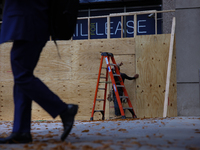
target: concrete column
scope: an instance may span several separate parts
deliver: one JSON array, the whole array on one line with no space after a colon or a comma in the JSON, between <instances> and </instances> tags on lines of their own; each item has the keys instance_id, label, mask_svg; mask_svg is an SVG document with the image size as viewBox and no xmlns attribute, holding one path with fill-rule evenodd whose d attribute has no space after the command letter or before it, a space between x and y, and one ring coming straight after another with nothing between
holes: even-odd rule
<instances>
[{"instance_id":1,"label":"concrete column","mask_svg":"<svg viewBox=\"0 0 200 150\"><path fill-rule=\"evenodd\" d=\"M163 23L163 34L170 34L171 32L172 20L175 15L175 12L168 12L166 13L162 13ZM165 10L175 10L175 0L162 0L162 9Z\"/></svg>"},{"instance_id":2,"label":"concrete column","mask_svg":"<svg viewBox=\"0 0 200 150\"><path fill-rule=\"evenodd\" d=\"M176 10L175 14L176 18L176 55L177 83L177 106L179 116L195 116L200 115L200 109L199 78L198 71L200 67L200 11L200 0L176 0Z\"/></svg>"}]
</instances>

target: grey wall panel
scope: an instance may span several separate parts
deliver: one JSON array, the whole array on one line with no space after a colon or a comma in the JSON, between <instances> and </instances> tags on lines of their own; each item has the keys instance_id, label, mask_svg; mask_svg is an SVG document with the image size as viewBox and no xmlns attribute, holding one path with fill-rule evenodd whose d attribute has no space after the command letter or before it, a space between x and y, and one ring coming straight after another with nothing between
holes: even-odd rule
<instances>
[{"instance_id":1,"label":"grey wall panel","mask_svg":"<svg viewBox=\"0 0 200 150\"><path fill-rule=\"evenodd\" d=\"M199 83L199 75L198 71L200 67L200 18L200 0L176 0L176 10L175 14L176 18L176 60L177 68L176 66L177 72L177 108L179 116L195 116L200 115L200 103L199 88L200 90Z\"/></svg>"},{"instance_id":2,"label":"grey wall panel","mask_svg":"<svg viewBox=\"0 0 200 150\"><path fill-rule=\"evenodd\" d=\"M200 0L176 0L176 7L177 9L188 8L193 8L200 7Z\"/></svg>"},{"instance_id":3,"label":"grey wall panel","mask_svg":"<svg viewBox=\"0 0 200 150\"><path fill-rule=\"evenodd\" d=\"M162 13L163 23L163 34L171 34L172 20L172 19L175 15L175 12L169 12L167 13ZM162 0L162 9L165 10L175 10L175 0Z\"/></svg>"},{"instance_id":4,"label":"grey wall panel","mask_svg":"<svg viewBox=\"0 0 200 150\"><path fill-rule=\"evenodd\" d=\"M176 10L176 48L177 68L177 82L199 82L198 71L200 67L200 9L184 9L182 10Z\"/></svg>"},{"instance_id":5,"label":"grey wall panel","mask_svg":"<svg viewBox=\"0 0 200 150\"><path fill-rule=\"evenodd\" d=\"M177 87L177 106L178 116L199 116L200 114L200 107L199 90L199 84L197 83L195 84L178 84Z\"/></svg>"}]
</instances>

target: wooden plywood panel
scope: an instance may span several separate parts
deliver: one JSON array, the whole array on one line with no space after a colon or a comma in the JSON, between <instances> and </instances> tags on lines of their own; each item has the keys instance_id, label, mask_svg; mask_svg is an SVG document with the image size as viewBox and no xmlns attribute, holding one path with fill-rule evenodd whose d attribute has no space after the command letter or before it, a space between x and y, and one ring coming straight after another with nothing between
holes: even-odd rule
<instances>
[{"instance_id":1,"label":"wooden plywood panel","mask_svg":"<svg viewBox=\"0 0 200 150\"><path fill-rule=\"evenodd\" d=\"M74 45L73 47L74 49L74 53L79 54L85 54L86 52L90 53L91 56L93 56L92 54L104 52L109 52L115 54L113 55L120 54L135 54L135 42L134 38L126 38L122 39L104 39L86 40L79 40L73 41Z\"/></svg>"},{"instance_id":2,"label":"wooden plywood panel","mask_svg":"<svg viewBox=\"0 0 200 150\"><path fill-rule=\"evenodd\" d=\"M0 120L13 120L14 110L13 93L12 95L13 91L13 88L12 90L13 84L13 82L5 81L7 82L1 82L0 84L1 88L0 107Z\"/></svg>"},{"instance_id":3,"label":"wooden plywood panel","mask_svg":"<svg viewBox=\"0 0 200 150\"><path fill-rule=\"evenodd\" d=\"M1 63L0 68L0 81L8 81L13 80L11 68L10 61L10 52L12 45L12 44L10 41L9 43L5 43L0 45L0 65Z\"/></svg>"},{"instance_id":4,"label":"wooden plywood panel","mask_svg":"<svg viewBox=\"0 0 200 150\"><path fill-rule=\"evenodd\" d=\"M67 41L59 42L58 40L58 50L53 42L48 42L43 50L41 54L40 59L34 73L35 73L35 75L40 77L41 80L69 80L71 77L71 47L72 43L70 42L65 42ZM58 54L58 53L60 53L61 59Z\"/></svg>"},{"instance_id":5,"label":"wooden plywood panel","mask_svg":"<svg viewBox=\"0 0 200 150\"><path fill-rule=\"evenodd\" d=\"M176 73L176 52L175 45L174 43L173 54L172 61L171 76L170 81L169 92L169 96L168 107L167 116L171 117L172 116L177 116L177 88Z\"/></svg>"},{"instance_id":6,"label":"wooden plywood panel","mask_svg":"<svg viewBox=\"0 0 200 150\"><path fill-rule=\"evenodd\" d=\"M99 66L101 58L101 52L109 52L114 54L135 54L135 50L134 45L135 43L133 38L130 39L112 39L108 40L104 39L100 40L91 40L85 41L87 40L82 40L74 41L73 43L73 47L72 66L72 72L74 73L73 78L77 77L76 80L81 79L86 79L88 75L88 79L92 78L93 79L94 79L99 70Z\"/></svg>"},{"instance_id":7,"label":"wooden plywood panel","mask_svg":"<svg viewBox=\"0 0 200 150\"><path fill-rule=\"evenodd\" d=\"M13 119L14 109L13 99L12 92L13 83L13 79L10 62L10 52L12 45L12 44L10 41L9 43L5 43L0 45L0 120L11 120Z\"/></svg>"},{"instance_id":8,"label":"wooden plywood panel","mask_svg":"<svg viewBox=\"0 0 200 150\"><path fill-rule=\"evenodd\" d=\"M121 71L132 77L135 73L139 73L140 77L135 81L125 81L125 85L126 87L134 108L138 117L150 116L155 118L162 110L160 97L164 95L165 83L165 68L154 69L157 64L166 67L167 59L167 54L163 56L163 53L167 52L169 44L168 41L168 35L159 36L155 36L137 37L137 45L135 46L135 40L134 38L120 39L112 39L67 41L58 41L59 51L61 55L61 60L59 57L54 43L51 41L47 43L42 53L38 64L34 73L54 92L64 101L67 103L73 103L78 104L80 108L76 119L81 120L89 120L91 115L92 106L94 98L95 91L101 56L100 53L105 51L114 53L115 59L117 63L123 62L125 64L121 67ZM7 120L13 120L13 98L12 93L13 79L9 61L9 54L11 46L11 43L0 45L0 83L1 99L0 104L4 108L0 107L0 119ZM169 98L170 105L169 110L169 116L175 115L176 99L175 95L176 93L176 80L174 77L175 57L173 60L172 75L170 87L172 87ZM33 103L32 112L32 120L44 120L53 119L42 108L35 103ZM113 109L108 108L113 106L112 102L109 104L107 100L106 111L106 116L112 116L114 113ZM101 119L101 114L95 113L94 119ZM102 104L98 103L96 108L101 109L102 108ZM102 91L98 95L98 97L104 96L103 95ZM3 114L9 109L9 114ZM137 49L137 55L135 55L135 47ZM127 117L131 115L126 112ZM153 48L153 54L150 53ZM135 90L136 85L137 85L137 90ZM137 93L137 99L135 92ZM109 115L109 109L111 113ZM59 117L55 119L60 119Z\"/></svg>"},{"instance_id":9,"label":"wooden plywood panel","mask_svg":"<svg viewBox=\"0 0 200 150\"><path fill-rule=\"evenodd\" d=\"M162 117L162 113L157 113L159 112L163 112L164 99L166 79L167 69L167 65L169 50L170 35L151 35L149 36L138 36L136 39L136 72L140 74L140 78L136 81L137 86L136 95L137 95L136 99L137 99L136 111L139 117ZM173 99L173 104L170 109L170 116L176 116L175 113L177 111L176 100L176 82L173 82L174 86L172 86L170 99ZM173 70L172 77L172 82L176 80L175 72L176 72L173 67L172 72ZM175 59L172 64L175 65Z\"/></svg>"}]
</instances>

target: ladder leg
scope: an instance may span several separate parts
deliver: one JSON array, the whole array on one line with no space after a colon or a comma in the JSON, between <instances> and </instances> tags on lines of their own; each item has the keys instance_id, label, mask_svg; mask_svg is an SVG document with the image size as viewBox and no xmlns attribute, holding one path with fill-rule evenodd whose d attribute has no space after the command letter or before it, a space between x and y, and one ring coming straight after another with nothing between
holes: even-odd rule
<instances>
[{"instance_id":1,"label":"ladder leg","mask_svg":"<svg viewBox=\"0 0 200 150\"><path fill-rule=\"evenodd\" d=\"M129 98L128 97L127 101L130 108L131 108L133 109L129 109L130 113L132 114L133 118L137 118L137 116L135 114L133 107ZM125 88L123 90L125 96L128 96L128 94Z\"/></svg>"},{"instance_id":2,"label":"ladder leg","mask_svg":"<svg viewBox=\"0 0 200 150\"><path fill-rule=\"evenodd\" d=\"M105 87L104 96L104 100L103 109L102 120L105 120L105 112L106 100L107 88L108 74L108 69L106 69L106 80Z\"/></svg>"},{"instance_id":3,"label":"ladder leg","mask_svg":"<svg viewBox=\"0 0 200 150\"><path fill-rule=\"evenodd\" d=\"M97 82L95 94L94 98L93 107L90 120L93 120L94 112L96 101L98 89L99 83L101 72L103 60L103 56L101 56L101 60L100 64L98 77Z\"/></svg>"},{"instance_id":4,"label":"ladder leg","mask_svg":"<svg viewBox=\"0 0 200 150\"><path fill-rule=\"evenodd\" d=\"M124 119L126 118L122 105L117 88L116 86L116 90L117 92L114 93L116 94L117 93L116 97L117 95L117 100L121 114L123 120ZM122 80L119 70L117 66L117 65L114 66L115 68L116 73L120 75L120 77L118 77L120 82L120 80ZM114 56L112 56L111 59L114 65L115 63L116 65L116 60L115 62ZM114 84L115 82L114 78L113 76ZM120 83L121 85L121 82Z\"/></svg>"}]
</instances>

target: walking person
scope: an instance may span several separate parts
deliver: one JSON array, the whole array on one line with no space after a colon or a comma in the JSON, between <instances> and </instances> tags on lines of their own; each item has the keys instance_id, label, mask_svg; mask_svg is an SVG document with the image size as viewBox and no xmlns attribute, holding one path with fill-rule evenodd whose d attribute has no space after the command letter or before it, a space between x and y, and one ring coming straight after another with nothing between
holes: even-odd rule
<instances>
[{"instance_id":1,"label":"walking person","mask_svg":"<svg viewBox=\"0 0 200 150\"><path fill-rule=\"evenodd\" d=\"M65 140L72 128L74 122L74 118L77 113L78 109L78 105L70 104L66 104L43 83L39 78L35 77L33 73L39 59L42 50L48 40L50 36L49 28L49 0L5 0L5 3L3 17L3 22L0 35L0 44L11 40L13 44L10 55L11 64L14 81L13 93L14 103L14 120L13 129L11 135L6 138L0 138L0 143L27 143L32 142L32 137L30 132L31 128L31 106L33 100L41 106L45 110L54 118L60 116L63 124L64 130L63 134L61 136L61 140Z\"/></svg>"}]
</instances>

